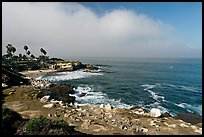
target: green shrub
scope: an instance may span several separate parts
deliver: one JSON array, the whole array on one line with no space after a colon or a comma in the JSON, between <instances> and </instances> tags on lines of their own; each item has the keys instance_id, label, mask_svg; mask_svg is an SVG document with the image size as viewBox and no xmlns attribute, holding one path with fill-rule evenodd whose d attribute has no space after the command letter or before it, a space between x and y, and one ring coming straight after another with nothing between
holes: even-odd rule
<instances>
[{"instance_id":1,"label":"green shrub","mask_svg":"<svg viewBox=\"0 0 204 137\"><path fill-rule=\"evenodd\" d=\"M33 118L29 120L29 121L25 123L23 130L23 132L19 132L19 136L20 134L27 135L68 135L83 134L81 133L76 131L65 122L66 121L60 120L51 120L46 118L42 116L41 116L37 118Z\"/></svg>"},{"instance_id":2,"label":"green shrub","mask_svg":"<svg viewBox=\"0 0 204 137\"><path fill-rule=\"evenodd\" d=\"M12 110L7 108L3 108L2 111L2 125L3 133L8 134L13 134L17 131L16 130L13 126L13 125L16 121L21 120L21 116L16 112Z\"/></svg>"}]
</instances>

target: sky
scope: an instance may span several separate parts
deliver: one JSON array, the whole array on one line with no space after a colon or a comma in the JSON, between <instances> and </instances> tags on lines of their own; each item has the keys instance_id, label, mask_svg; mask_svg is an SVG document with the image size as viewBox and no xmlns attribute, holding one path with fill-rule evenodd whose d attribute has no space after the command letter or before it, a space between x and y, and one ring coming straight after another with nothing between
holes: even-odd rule
<instances>
[{"instance_id":1,"label":"sky","mask_svg":"<svg viewBox=\"0 0 204 137\"><path fill-rule=\"evenodd\" d=\"M63 58L70 57L155 57L192 58L202 57L202 3L196 2L112 2L81 2L77 3L63 2L51 2L47 3L41 2L21 2L17 3L13 2L2 2L2 54L6 54L6 45L9 43L13 44L17 50L16 54L25 53L23 49L24 45L27 45L32 53L37 56L40 54L40 48L43 47L47 52L49 57L59 57Z\"/></svg>"}]
</instances>

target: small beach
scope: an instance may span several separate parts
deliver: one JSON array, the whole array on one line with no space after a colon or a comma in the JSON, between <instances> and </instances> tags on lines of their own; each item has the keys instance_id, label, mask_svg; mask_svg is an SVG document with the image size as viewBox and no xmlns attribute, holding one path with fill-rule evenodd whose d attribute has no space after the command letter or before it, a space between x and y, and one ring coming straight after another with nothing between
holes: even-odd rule
<instances>
[{"instance_id":1,"label":"small beach","mask_svg":"<svg viewBox=\"0 0 204 137\"><path fill-rule=\"evenodd\" d=\"M28 77L35 79L43 75L50 73L56 72L58 70L51 69L47 69L45 70L31 70L20 72L22 74Z\"/></svg>"}]
</instances>

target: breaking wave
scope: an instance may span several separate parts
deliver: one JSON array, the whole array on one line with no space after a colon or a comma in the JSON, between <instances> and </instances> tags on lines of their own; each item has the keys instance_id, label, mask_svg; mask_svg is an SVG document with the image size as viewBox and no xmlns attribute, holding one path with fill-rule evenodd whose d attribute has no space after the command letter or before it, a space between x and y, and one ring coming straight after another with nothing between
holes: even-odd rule
<instances>
[{"instance_id":1,"label":"breaking wave","mask_svg":"<svg viewBox=\"0 0 204 137\"><path fill-rule=\"evenodd\" d=\"M118 108L123 108L130 109L132 106L121 102L121 100L111 99L107 96L108 95L100 91L97 91L95 90L93 85L80 85L76 88L74 88L75 93L74 95L76 98L76 104L83 106L84 105L91 105L108 104L108 103L112 106Z\"/></svg>"},{"instance_id":2,"label":"breaking wave","mask_svg":"<svg viewBox=\"0 0 204 137\"><path fill-rule=\"evenodd\" d=\"M78 79L94 76L99 76L104 74L101 73L85 72L81 70L77 70L79 71L65 72L58 72L52 75L45 75L41 77L37 78L43 80L56 81L60 81L69 80Z\"/></svg>"}]
</instances>

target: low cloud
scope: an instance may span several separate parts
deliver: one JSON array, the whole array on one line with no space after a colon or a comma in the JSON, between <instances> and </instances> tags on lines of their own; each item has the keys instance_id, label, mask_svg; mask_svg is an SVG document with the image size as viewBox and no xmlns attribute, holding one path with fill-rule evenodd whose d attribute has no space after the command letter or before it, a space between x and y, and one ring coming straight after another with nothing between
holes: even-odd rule
<instances>
[{"instance_id":1,"label":"low cloud","mask_svg":"<svg viewBox=\"0 0 204 137\"><path fill-rule=\"evenodd\" d=\"M23 47L28 44L29 50L36 55L40 55L40 48L43 47L47 51L49 56L54 57L71 57L69 56L80 57L84 56L93 57L201 57L201 50L191 48L186 46L185 43L180 40L174 28L170 25L158 20L154 20L147 16L147 15L135 13L134 11L121 9L114 9L99 16L99 15L90 9L77 3L20 3L5 3L4 1L2 12L2 30L2 45L3 53L5 53L5 47L7 43L12 43L17 49L17 53L24 52Z\"/></svg>"}]
</instances>

